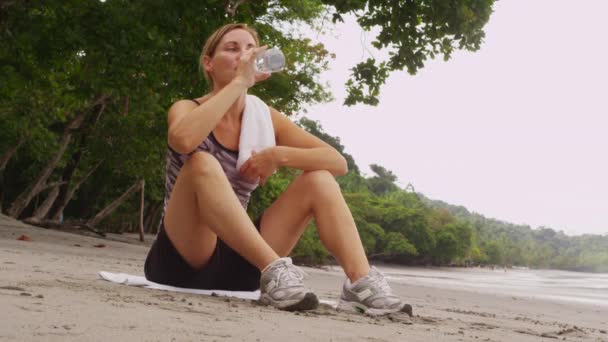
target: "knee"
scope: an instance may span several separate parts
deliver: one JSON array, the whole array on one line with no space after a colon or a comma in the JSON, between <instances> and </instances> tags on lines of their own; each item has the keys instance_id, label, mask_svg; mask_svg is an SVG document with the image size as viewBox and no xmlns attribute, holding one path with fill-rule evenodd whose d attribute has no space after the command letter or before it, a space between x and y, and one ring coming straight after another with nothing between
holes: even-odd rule
<instances>
[{"instance_id":1,"label":"knee","mask_svg":"<svg viewBox=\"0 0 608 342\"><path fill-rule=\"evenodd\" d=\"M188 169L189 173L195 176L210 176L223 174L223 170L219 162L215 157L210 154L206 152L196 152L190 156L188 160L185 162L184 167Z\"/></svg>"},{"instance_id":2,"label":"knee","mask_svg":"<svg viewBox=\"0 0 608 342\"><path fill-rule=\"evenodd\" d=\"M301 175L305 188L309 190L313 194L317 196L321 195L322 196L330 194L335 194L336 192L340 193L340 188L333 175L329 171L323 170L316 170L314 171L306 171Z\"/></svg>"}]
</instances>

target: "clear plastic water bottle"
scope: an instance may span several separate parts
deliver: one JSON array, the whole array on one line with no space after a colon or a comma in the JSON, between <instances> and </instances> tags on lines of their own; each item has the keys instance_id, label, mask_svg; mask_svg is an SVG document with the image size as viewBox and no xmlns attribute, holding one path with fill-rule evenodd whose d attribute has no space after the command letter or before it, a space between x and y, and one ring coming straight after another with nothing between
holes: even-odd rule
<instances>
[{"instance_id":1,"label":"clear plastic water bottle","mask_svg":"<svg viewBox=\"0 0 608 342\"><path fill-rule=\"evenodd\" d=\"M257 72L263 73L267 72L272 73L280 71L284 68L285 64L285 57L283 53L277 48L273 47L274 48L268 49L256 57L255 65Z\"/></svg>"}]
</instances>

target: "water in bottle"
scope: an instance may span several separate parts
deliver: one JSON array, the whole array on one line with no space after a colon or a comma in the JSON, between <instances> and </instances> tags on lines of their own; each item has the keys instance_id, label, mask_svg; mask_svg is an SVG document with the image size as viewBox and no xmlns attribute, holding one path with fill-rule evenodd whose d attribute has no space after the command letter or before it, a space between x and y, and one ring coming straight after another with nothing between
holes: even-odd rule
<instances>
[{"instance_id":1,"label":"water in bottle","mask_svg":"<svg viewBox=\"0 0 608 342\"><path fill-rule=\"evenodd\" d=\"M274 47L267 50L257 56L255 63L256 68L258 72L262 73L269 72L271 73L280 71L284 68L285 64L285 56L278 48Z\"/></svg>"}]
</instances>

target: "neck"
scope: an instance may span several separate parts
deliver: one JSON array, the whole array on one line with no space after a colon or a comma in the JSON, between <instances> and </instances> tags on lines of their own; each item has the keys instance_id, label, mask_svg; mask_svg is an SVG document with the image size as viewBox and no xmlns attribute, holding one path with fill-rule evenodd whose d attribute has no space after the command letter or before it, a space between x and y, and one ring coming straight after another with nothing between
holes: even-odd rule
<instances>
[{"instance_id":1,"label":"neck","mask_svg":"<svg viewBox=\"0 0 608 342\"><path fill-rule=\"evenodd\" d=\"M227 123L240 123L243 113L245 105L245 100L247 93L246 91L240 95L228 109L224 115L221 120ZM221 91L225 85L223 86L218 86L214 87L214 89L210 94L210 96L214 96Z\"/></svg>"}]
</instances>

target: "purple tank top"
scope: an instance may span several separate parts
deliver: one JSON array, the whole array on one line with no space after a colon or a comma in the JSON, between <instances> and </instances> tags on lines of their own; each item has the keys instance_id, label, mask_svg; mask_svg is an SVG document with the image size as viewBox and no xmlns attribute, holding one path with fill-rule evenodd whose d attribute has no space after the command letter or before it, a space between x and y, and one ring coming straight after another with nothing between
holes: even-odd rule
<instances>
[{"instance_id":1,"label":"purple tank top","mask_svg":"<svg viewBox=\"0 0 608 342\"><path fill-rule=\"evenodd\" d=\"M202 151L206 152L214 156L218 160L242 206L246 209L252 191L257 188L257 184L248 183L240 176L236 167L238 155L238 151L228 149L219 143L212 132L193 152L186 154L182 154L177 152L168 145L166 157L165 191L164 206L165 211L169 202L170 196L176 180L179 173L186 160L194 153Z\"/></svg>"}]
</instances>

